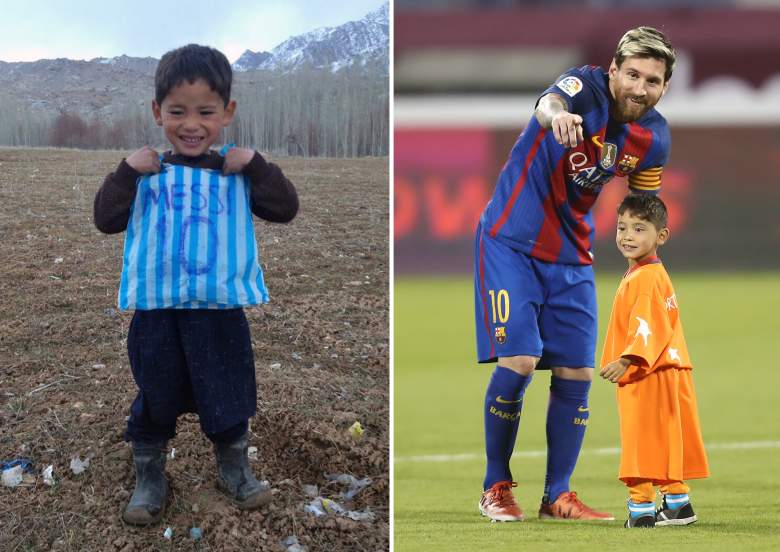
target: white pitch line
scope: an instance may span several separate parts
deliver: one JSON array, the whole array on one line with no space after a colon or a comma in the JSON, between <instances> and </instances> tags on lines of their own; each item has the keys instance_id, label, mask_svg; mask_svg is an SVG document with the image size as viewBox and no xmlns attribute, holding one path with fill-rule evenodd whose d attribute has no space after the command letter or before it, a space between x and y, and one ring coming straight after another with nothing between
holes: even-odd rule
<instances>
[{"instance_id":1,"label":"white pitch line","mask_svg":"<svg viewBox=\"0 0 780 552\"><path fill-rule=\"evenodd\" d=\"M444 455L424 455L395 457L395 463L414 462L448 462L480 460L484 458L484 453L467 453ZM724 450L744 450L780 448L780 441L747 441L749 442L715 443L704 446L708 451ZM616 447L583 449L580 455L616 455L620 453L620 448ZM546 458L547 450L532 450L530 451L514 451L512 458Z\"/></svg>"}]
</instances>

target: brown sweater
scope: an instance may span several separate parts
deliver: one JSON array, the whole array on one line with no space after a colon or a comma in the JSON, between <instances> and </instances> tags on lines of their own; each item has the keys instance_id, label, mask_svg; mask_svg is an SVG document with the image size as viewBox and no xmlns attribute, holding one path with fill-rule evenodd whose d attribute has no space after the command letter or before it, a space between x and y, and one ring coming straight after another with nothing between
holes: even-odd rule
<instances>
[{"instance_id":1,"label":"brown sweater","mask_svg":"<svg viewBox=\"0 0 780 552\"><path fill-rule=\"evenodd\" d=\"M289 222L295 217L299 206L297 193L294 186L284 175L277 165L268 162L256 151L254 155L242 172L251 182L251 211L257 217L272 222ZM99 231L108 234L119 233L126 230L129 219L131 206L135 198L137 180L142 174L130 167L124 158L115 172L109 174L96 194L94 202L94 222ZM191 167L222 170L224 158L214 151L195 157L189 157L169 152L164 153L163 162Z\"/></svg>"}]
</instances>

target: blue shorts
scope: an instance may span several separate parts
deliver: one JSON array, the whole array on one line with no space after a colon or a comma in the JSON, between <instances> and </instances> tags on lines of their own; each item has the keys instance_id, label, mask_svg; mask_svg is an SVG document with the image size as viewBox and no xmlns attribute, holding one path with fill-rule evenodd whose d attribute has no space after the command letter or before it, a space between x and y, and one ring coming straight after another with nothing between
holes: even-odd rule
<instances>
[{"instance_id":1,"label":"blue shorts","mask_svg":"<svg viewBox=\"0 0 780 552\"><path fill-rule=\"evenodd\" d=\"M594 366L597 331L597 306L592 265L575 265L544 262L518 251L487 235L480 224L477 228L474 271L475 310L478 362L495 362L497 358L521 355L540 357L538 368L563 367L577 368Z\"/></svg>"}]
</instances>

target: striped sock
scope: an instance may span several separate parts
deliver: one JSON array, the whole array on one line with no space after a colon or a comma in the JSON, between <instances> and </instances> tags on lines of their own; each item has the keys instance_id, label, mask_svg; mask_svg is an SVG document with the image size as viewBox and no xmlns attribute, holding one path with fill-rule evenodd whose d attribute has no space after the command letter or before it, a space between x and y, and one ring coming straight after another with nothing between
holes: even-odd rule
<instances>
[{"instance_id":1,"label":"striped sock","mask_svg":"<svg viewBox=\"0 0 780 552\"><path fill-rule=\"evenodd\" d=\"M631 518L634 519L644 516L651 515L655 516L655 504L652 502L648 502L636 503L631 500L627 500L629 513Z\"/></svg>"},{"instance_id":2,"label":"striped sock","mask_svg":"<svg viewBox=\"0 0 780 552\"><path fill-rule=\"evenodd\" d=\"M666 504L670 509L676 509L680 508L684 506L690 502L689 496L686 492L686 494L667 494L664 496Z\"/></svg>"}]
</instances>

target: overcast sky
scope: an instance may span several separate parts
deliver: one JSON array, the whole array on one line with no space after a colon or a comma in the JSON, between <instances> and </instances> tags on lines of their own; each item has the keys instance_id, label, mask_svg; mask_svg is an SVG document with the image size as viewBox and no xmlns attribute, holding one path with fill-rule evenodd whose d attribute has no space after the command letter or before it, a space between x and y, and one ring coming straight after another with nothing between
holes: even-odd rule
<instances>
[{"instance_id":1,"label":"overcast sky","mask_svg":"<svg viewBox=\"0 0 780 552\"><path fill-rule=\"evenodd\" d=\"M123 55L159 58L168 50L193 42L215 47L224 52L232 63L247 49L268 51L290 37L321 27L332 27L360 18L384 4L386 0L350 0L342 2L331 0L110 0L51 0L30 3L11 0L0 0L0 61L32 61L45 58L87 59Z\"/></svg>"}]
</instances>

